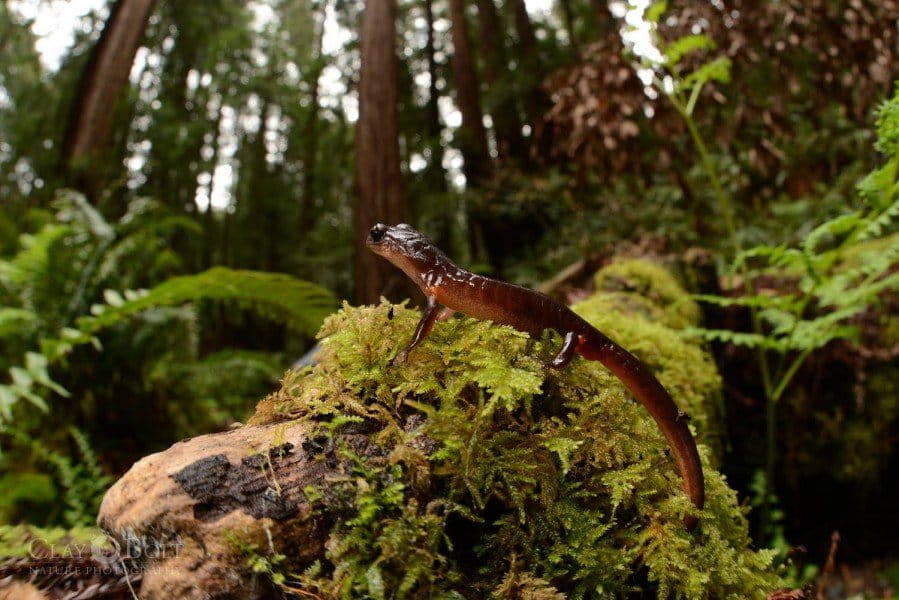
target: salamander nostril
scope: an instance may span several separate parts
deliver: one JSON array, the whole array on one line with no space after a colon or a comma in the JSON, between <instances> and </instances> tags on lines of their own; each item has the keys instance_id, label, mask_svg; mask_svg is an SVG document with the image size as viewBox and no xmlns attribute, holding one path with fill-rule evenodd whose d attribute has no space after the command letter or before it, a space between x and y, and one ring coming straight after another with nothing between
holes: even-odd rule
<instances>
[{"instance_id":1,"label":"salamander nostril","mask_svg":"<svg viewBox=\"0 0 899 600\"><path fill-rule=\"evenodd\" d=\"M372 241L377 242L381 240L387 232L388 228L387 226L381 223L377 223L371 230L369 235Z\"/></svg>"}]
</instances>

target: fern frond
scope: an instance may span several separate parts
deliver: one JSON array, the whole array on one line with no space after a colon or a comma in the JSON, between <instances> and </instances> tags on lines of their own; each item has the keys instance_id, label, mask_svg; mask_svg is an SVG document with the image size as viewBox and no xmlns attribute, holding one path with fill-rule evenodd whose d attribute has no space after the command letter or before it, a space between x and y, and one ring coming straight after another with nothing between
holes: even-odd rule
<instances>
[{"instance_id":1,"label":"fern frond","mask_svg":"<svg viewBox=\"0 0 899 600\"><path fill-rule=\"evenodd\" d=\"M680 333L684 338L697 337L709 341L728 343L751 348L760 348L778 351L783 350L783 345L780 341L765 335L753 333L738 332L730 330L698 328L687 328Z\"/></svg>"},{"instance_id":2,"label":"fern frond","mask_svg":"<svg viewBox=\"0 0 899 600\"><path fill-rule=\"evenodd\" d=\"M337 301L330 292L316 285L285 274L268 273L216 267L199 274L176 277L169 280L131 300L127 300L115 307L107 306L99 307L96 316L79 319L78 324L81 330L92 333L119 322L125 318L152 307L170 306L203 300L233 301L254 309L262 315L284 323L294 330L310 335L314 335L324 319L337 305Z\"/></svg>"},{"instance_id":3,"label":"fern frond","mask_svg":"<svg viewBox=\"0 0 899 600\"><path fill-rule=\"evenodd\" d=\"M870 221L862 232L859 237L859 241L863 241L879 237L895 220L899 219L899 198L896 198L891 204Z\"/></svg>"},{"instance_id":4,"label":"fern frond","mask_svg":"<svg viewBox=\"0 0 899 600\"><path fill-rule=\"evenodd\" d=\"M36 326L39 320L38 315L33 311L19 308L7 307L0 307L0 339L17 335L21 336L24 332L29 330Z\"/></svg>"}]
</instances>

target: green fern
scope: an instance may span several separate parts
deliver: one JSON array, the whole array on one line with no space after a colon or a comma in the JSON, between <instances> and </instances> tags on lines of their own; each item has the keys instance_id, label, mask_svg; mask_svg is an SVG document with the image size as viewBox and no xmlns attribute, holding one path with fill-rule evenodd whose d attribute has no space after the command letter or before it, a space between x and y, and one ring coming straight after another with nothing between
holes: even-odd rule
<instances>
[{"instance_id":1,"label":"green fern","mask_svg":"<svg viewBox=\"0 0 899 600\"><path fill-rule=\"evenodd\" d=\"M77 321L80 331L90 335L151 307L172 306L205 300L231 301L302 333L314 335L323 320L336 306L336 300L331 293L314 284L296 279L288 275L216 267L199 274L175 277L149 290L132 292L129 299L111 291L106 294L107 304L92 306L93 317L83 317Z\"/></svg>"},{"instance_id":2,"label":"green fern","mask_svg":"<svg viewBox=\"0 0 899 600\"><path fill-rule=\"evenodd\" d=\"M11 427L2 427L0 432L8 436L19 446L28 448L32 456L39 462L49 467L55 478L65 504L63 516L65 524L70 527L92 525L95 521L97 512L102 496L112 481L101 469L86 437L75 427L70 428L69 432L77 447L81 460L76 462L70 457L46 445L40 440L19 429Z\"/></svg>"},{"instance_id":3,"label":"green fern","mask_svg":"<svg viewBox=\"0 0 899 600\"><path fill-rule=\"evenodd\" d=\"M899 125L899 91L878 111L878 150L891 152L883 167L876 169L858 184L857 191L868 208L842 215L818 225L796 247L764 245L738 252L730 270L731 274L741 273L747 293L739 299L699 295L696 300L721 306L746 306L752 317L753 333L714 329L690 328L684 334L756 349L766 402L766 468L762 482L767 487L763 494L763 530L773 535L774 525L772 506L776 441L777 405L811 353L837 340L855 341L858 336L857 317L880 303L883 293L899 290L899 273L894 271L899 258L899 233L895 232L899 217L899 146L896 142ZM773 293L756 293L753 283L760 275L792 282ZM775 362L769 361L769 354L778 357Z\"/></svg>"},{"instance_id":4,"label":"green fern","mask_svg":"<svg viewBox=\"0 0 899 600\"><path fill-rule=\"evenodd\" d=\"M312 335L337 303L334 297L323 288L288 275L234 270L218 267L199 274L173 278L149 290L104 291L105 304L91 306L92 316L83 316L61 327L67 312L78 311L88 290L112 270L112 265L142 248L158 233L185 226L182 220L156 222L148 231L137 226L155 204L142 202L123 218L119 245L109 250L110 241L117 239L115 230L76 193L58 199L59 219L68 225L48 225L37 236L23 236L23 250L10 261L0 261L0 290L21 306L0 308L0 337L22 334L27 327L45 333L40 341L41 353L27 352L24 358L24 366L12 366L9 370L10 383L0 384L0 423L11 421L13 405L23 398L44 411L48 407L41 388L66 396L66 391L49 377L46 363L60 360L80 344L93 343L99 347L96 336L102 331L149 309L209 300L233 302L307 335ZM72 242L73 236L94 240L94 244L79 254L85 257L83 269L74 277L54 266L55 257L64 256L63 246ZM51 298L69 297L66 308L46 308Z\"/></svg>"}]
</instances>

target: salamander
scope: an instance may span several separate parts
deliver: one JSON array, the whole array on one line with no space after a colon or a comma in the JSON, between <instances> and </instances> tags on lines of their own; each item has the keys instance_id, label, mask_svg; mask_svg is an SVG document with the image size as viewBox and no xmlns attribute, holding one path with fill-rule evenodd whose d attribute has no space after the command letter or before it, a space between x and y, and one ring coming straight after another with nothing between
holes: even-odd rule
<instances>
[{"instance_id":1,"label":"salamander","mask_svg":"<svg viewBox=\"0 0 899 600\"><path fill-rule=\"evenodd\" d=\"M531 289L472 273L456 265L425 236L406 224L390 226L380 223L371 228L366 240L367 247L388 260L407 274L423 291L427 299L427 306L410 342L397 355L391 364L403 363L412 350L426 338L439 316L460 312L476 318L510 326L533 336L540 336L545 329L556 330L564 340L560 350L547 366L556 370L567 366L575 354L602 364L618 377L643 405L656 422L671 448L688 497L698 509L703 509L705 498L704 476L696 444L687 424L687 415L679 409L668 392L648 368L632 354L595 328L567 307L547 296ZM691 531L699 520L689 514L684 521L686 528ZM447 308L441 314L441 305Z\"/></svg>"}]
</instances>

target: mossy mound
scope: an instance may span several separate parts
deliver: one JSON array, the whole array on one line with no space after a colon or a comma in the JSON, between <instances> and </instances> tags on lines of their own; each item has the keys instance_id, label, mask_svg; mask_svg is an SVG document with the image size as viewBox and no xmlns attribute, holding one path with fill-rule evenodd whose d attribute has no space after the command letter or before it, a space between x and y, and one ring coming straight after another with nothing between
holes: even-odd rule
<instances>
[{"instance_id":1,"label":"mossy mound","mask_svg":"<svg viewBox=\"0 0 899 600\"><path fill-rule=\"evenodd\" d=\"M720 474L708 467L709 450L701 448L707 475L707 504L695 533L685 531L683 515L696 512L684 493L664 439L653 421L605 368L579 358L559 372L545 370L541 363L559 346L556 335L537 342L514 330L466 318L437 324L431 336L400 367L388 368L389 361L410 338L420 314L415 310L383 303L379 306L345 308L324 322L319 365L288 374L280 391L261 402L254 423L288 417L320 422L320 438L310 441L310 449L334 447L352 467L321 489L306 490L315 510L333 520L325 558L311 565L284 565L304 572L287 576L286 590L295 586L323 597L368 598L613 598L641 592L658 597L713 598L759 598L782 584L772 565L773 551L752 551L744 511ZM349 431L366 433L382 450L377 459L355 455L341 439Z\"/></svg>"},{"instance_id":2,"label":"mossy mound","mask_svg":"<svg viewBox=\"0 0 899 600\"><path fill-rule=\"evenodd\" d=\"M597 292L628 292L651 302L661 311L653 316L653 320L661 324L677 329L698 325L701 314L698 305L670 272L660 265L641 259L626 259L611 263L597 272L594 277L594 282Z\"/></svg>"},{"instance_id":3,"label":"mossy mound","mask_svg":"<svg viewBox=\"0 0 899 600\"><path fill-rule=\"evenodd\" d=\"M618 292L595 294L586 300L572 306L573 310L605 334L634 354L651 369L682 409L691 415L699 441L713 449L713 458L720 458L722 436L721 417L722 412L721 379L711 355L701 347L681 336L676 330L650 319L658 316L662 309L640 296Z\"/></svg>"}]
</instances>

